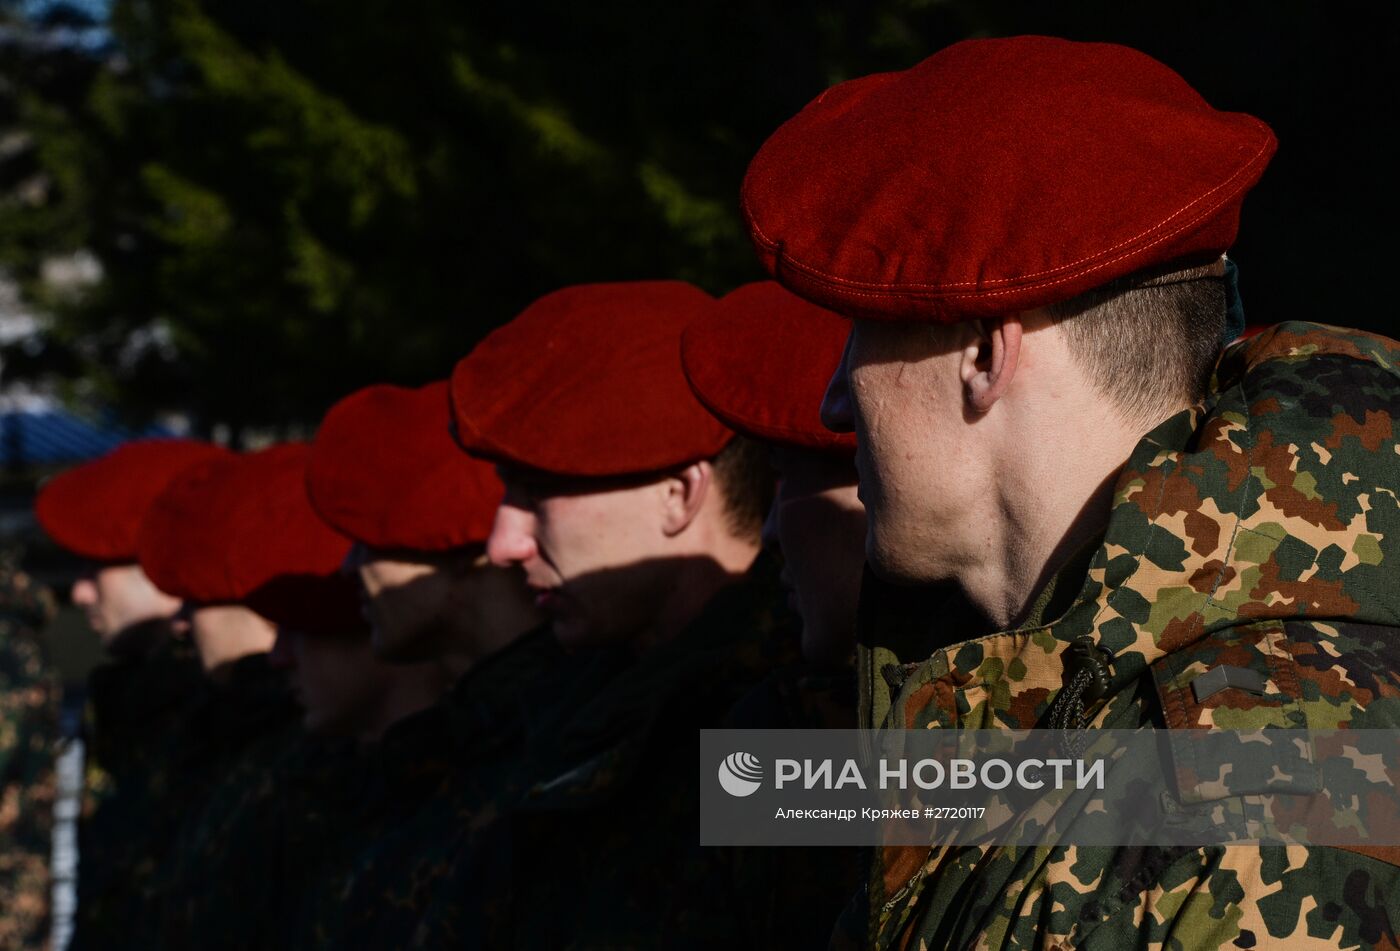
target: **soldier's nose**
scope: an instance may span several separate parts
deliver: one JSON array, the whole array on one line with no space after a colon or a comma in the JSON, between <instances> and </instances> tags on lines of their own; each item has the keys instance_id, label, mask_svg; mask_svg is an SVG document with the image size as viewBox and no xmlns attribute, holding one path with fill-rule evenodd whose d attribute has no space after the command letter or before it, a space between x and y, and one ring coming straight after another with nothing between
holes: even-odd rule
<instances>
[{"instance_id":1,"label":"soldier's nose","mask_svg":"<svg viewBox=\"0 0 1400 951\"><path fill-rule=\"evenodd\" d=\"M71 588L70 594L73 604L81 606L89 606L96 603L98 594L95 582L90 578L83 577L75 581Z\"/></svg>"},{"instance_id":2,"label":"soldier's nose","mask_svg":"<svg viewBox=\"0 0 1400 951\"><path fill-rule=\"evenodd\" d=\"M498 507L490 536L487 541L487 555L492 564L502 567L521 565L535 555L536 547L533 532L533 517L530 513L507 502Z\"/></svg>"},{"instance_id":3,"label":"soldier's nose","mask_svg":"<svg viewBox=\"0 0 1400 951\"><path fill-rule=\"evenodd\" d=\"M842 357L829 382L822 401L820 412L822 423L829 430L839 433L847 433L855 431L854 416L848 381L848 368L851 344L849 336Z\"/></svg>"}]
</instances>

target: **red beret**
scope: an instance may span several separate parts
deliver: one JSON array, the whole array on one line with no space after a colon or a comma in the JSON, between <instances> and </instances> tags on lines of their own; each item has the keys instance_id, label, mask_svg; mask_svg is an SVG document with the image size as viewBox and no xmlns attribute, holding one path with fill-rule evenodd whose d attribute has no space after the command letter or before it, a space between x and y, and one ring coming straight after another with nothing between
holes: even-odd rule
<instances>
[{"instance_id":1,"label":"red beret","mask_svg":"<svg viewBox=\"0 0 1400 951\"><path fill-rule=\"evenodd\" d=\"M688 386L680 362L680 338L687 325L713 309L715 301L699 289L678 280L584 285L567 288L542 297L509 323L490 334L456 366L451 381L453 411L460 443L476 455L565 476L598 477L656 472L714 456L734 435L699 404Z\"/></svg>"},{"instance_id":2,"label":"red beret","mask_svg":"<svg viewBox=\"0 0 1400 951\"><path fill-rule=\"evenodd\" d=\"M351 542L322 522L311 507L305 489L306 444L284 444L246 455L210 461L190 469L175 479L150 508L140 534L140 562L156 586L169 594L200 603L242 602L275 623L310 632L358 630L362 625L354 583L339 571Z\"/></svg>"},{"instance_id":3,"label":"red beret","mask_svg":"<svg viewBox=\"0 0 1400 951\"><path fill-rule=\"evenodd\" d=\"M486 541L504 490L491 464L471 458L452 438L448 385L444 380L415 390L384 385L365 388L341 400L327 414L314 439L307 468L307 489L314 508L327 523L349 537L370 547L440 551Z\"/></svg>"},{"instance_id":4,"label":"red beret","mask_svg":"<svg viewBox=\"0 0 1400 951\"><path fill-rule=\"evenodd\" d=\"M855 451L855 434L830 432L820 421L820 407L827 386L840 360L850 328L850 322L789 292L773 281L744 285L719 300L715 315L704 317L687 328L682 341L682 362L692 389L703 404L729 427L762 440L821 450Z\"/></svg>"},{"instance_id":5,"label":"red beret","mask_svg":"<svg viewBox=\"0 0 1400 951\"><path fill-rule=\"evenodd\" d=\"M1174 72L1142 53L1121 46L1037 37L957 42L907 71L868 76L832 87L774 133L752 161L742 188L742 207L763 266L792 291L850 317L948 323L1044 307L1142 269L1169 263L1204 263L1228 249L1235 239L1243 196L1261 175L1277 145L1270 128L1249 115L1215 111Z\"/></svg>"},{"instance_id":6,"label":"red beret","mask_svg":"<svg viewBox=\"0 0 1400 951\"><path fill-rule=\"evenodd\" d=\"M35 515L41 526L58 545L82 557L107 562L136 562L140 524L151 504L177 474L199 461L229 455L228 451L207 443L184 439L149 439L126 443L100 458L69 470L48 481L39 492L35 504Z\"/></svg>"}]
</instances>

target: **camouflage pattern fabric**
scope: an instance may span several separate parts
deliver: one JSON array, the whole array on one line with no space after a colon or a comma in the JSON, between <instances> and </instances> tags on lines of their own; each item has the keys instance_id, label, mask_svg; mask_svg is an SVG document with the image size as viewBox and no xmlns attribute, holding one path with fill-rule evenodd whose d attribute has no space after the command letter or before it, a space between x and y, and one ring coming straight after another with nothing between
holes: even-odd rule
<instances>
[{"instance_id":1,"label":"camouflage pattern fabric","mask_svg":"<svg viewBox=\"0 0 1400 951\"><path fill-rule=\"evenodd\" d=\"M149 947L235 949L256 947L267 923L262 910L275 908L281 899L277 874L282 822L279 780L304 752L299 709L292 700L283 674L269 666L266 653L235 660L226 683L209 682L187 725L175 768L185 777L172 818L178 817L179 827L169 855L159 871L146 918L158 931Z\"/></svg>"},{"instance_id":2,"label":"camouflage pattern fabric","mask_svg":"<svg viewBox=\"0 0 1400 951\"><path fill-rule=\"evenodd\" d=\"M56 782L54 763L59 736L58 711L60 688L38 637L53 614L52 597L15 568L11 557L0 558L0 949L11 951L47 948L50 914L50 859Z\"/></svg>"},{"instance_id":3,"label":"camouflage pattern fabric","mask_svg":"<svg viewBox=\"0 0 1400 951\"><path fill-rule=\"evenodd\" d=\"M1384 338L1312 324L1286 323L1228 349L1219 360L1207 402L1166 421L1140 441L1118 479L1110 521L1071 605L1048 622L956 643L917 659L873 643L862 660L862 692L871 722L899 728L1032 728L1068 720L1087 728L1396 728L1400 723L1400 432L1400 345ZM879 850L867 888L864 942L882 948L1394 948L1400 923L1400 848L1210 847L1195 848L891 848ZM1072 643L1085 637L1112 655L1109 690L1096 700L1071 687ZM1196 677L1225 664L1255 670L1268 686L1263 697L1230 688L1197 700L1190 686ZM1236 806L1263 790L1221 788L1204 808Z\"/></svg>"},{"instance_id":4,"label":"camouflage pattern fabric","mask_svg":"<svg viewBox=\"0 0 1400 951\"><path fill-rule=\"evenodd\" d=\"M367 757L358 740L308 738L301 747L276 773L276 798L269 804L263 824L273 846L262 875L275 886L261 890L270 902L255 924L260 937L251 945L261 949L291 948L300 949L337 947L326 935L323 927L347 916L341 884L349 859L380 831L366 829L358 821L368 776ZM315 900L319 896L329 896L327 906L318 906ZM311 910L322 912L322 919L312 918Z\"/></svg>"},{"instance_id":5,"label":"camouflage pattern fabric","mask_svg":"<svg viewBox=\"0 0 1400 951\"><path fill-rule=\"evenodd\" d=\"M321 821L319 868L302 878L305 884L291 920L299 940L293 946L318 948L401 947L422 909L416 897L415 848L432 851L452 832L447 805L453 798L453 752L440 705L409 716L393 725L375 746L359 750L353 780L340 790L325 789L312 814ZM310 838L303 822L300 840Z\"/></svg>"},{"instance_id":6,"label":"camouflage pattern fabric","mask_svg":"<svg viewBox=\"0 0 1400 951\"><path fill-rule=\"evenodd\" d=\"M698 886L708 880L713 856L698 846L697 730L722 726L728 709L773 670L796 659L799 640L794 618L786 611L773 560L764 554L743 579L717 594L695 621L670 642L658 646L625 667L608 669L605 686L581 677L571 693L561 693L557 717L533 733L526 762L533 778L517 801L493 806L503 817L484 830L454 880L459 903L472 903L480 931L457 935L469 945L524 948L673 947L701 940L688 926L732 909L710 904L717 896Z\"/></svg>"},{"instance_id":7,"label":"camouflage pattern fabric","mask_svg":"<svg viewBox=\"0 0 1400 951\"><path fill-rule=\"evenodd\" d=\"M91 672L84 718L85 770L83 809L79 824L78 903L70 951L148 947L126 937L133 923L148 916L147 906L157 865L168 850L176 808L173 801L185 778L175 767L184 729L194 704L204 690L205 679L190 645L164 636L152 652L142 657L114 660Z\"/></svg>"},{"instance_id":8,"label":"camouflage pattern fabric","mask_svg":"<svg viewBox=\"0 0 1400 951\"><path fill-rule=\"evenodd\" d=\"M541 718L560 684L574 680L580 664L564 653L546 627L528 633L467 673L439 705L394 725L367 757L370 769L352 838L360 847L340 876L318 883L321 911L314 916L314 947L339 948L451 947L462 940L463 908L452 888L454 861L471 850L474 833L494 815L489 804L510 794L511 781L522 773L519 756L529 724Z\"/></svg>"}]
</instances>

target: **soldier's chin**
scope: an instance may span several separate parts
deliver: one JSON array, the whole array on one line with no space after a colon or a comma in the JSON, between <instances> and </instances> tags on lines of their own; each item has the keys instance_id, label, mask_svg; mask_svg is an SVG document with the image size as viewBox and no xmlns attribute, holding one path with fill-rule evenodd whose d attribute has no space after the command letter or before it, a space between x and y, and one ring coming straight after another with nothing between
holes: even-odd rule
<instances>
[{"instance_id":1,"label":"soldier's chin","mask_svg":"<svg viewBox=\"0 0 1400 951\"><path fill-rule=\"evenodd\" d=\"M896 543L878 532L872 520L867 530L866 543L866 560L871 571L882 581L899 585L921 585L929 582L920 570L920 564Z\"/></svg>"},{"instance_id":2,"label":"soldier's chin","mask_svg":"<svg viewBox=\"0 0 1400 951\"><path fill-rule=\"evenodd\" d=\"M437 659L442 653L431 637L421 632L406 632L394 631L378 625L371 625L371 647L377 659L393 663L414 663Z\"/></svg>"}]
</instances>

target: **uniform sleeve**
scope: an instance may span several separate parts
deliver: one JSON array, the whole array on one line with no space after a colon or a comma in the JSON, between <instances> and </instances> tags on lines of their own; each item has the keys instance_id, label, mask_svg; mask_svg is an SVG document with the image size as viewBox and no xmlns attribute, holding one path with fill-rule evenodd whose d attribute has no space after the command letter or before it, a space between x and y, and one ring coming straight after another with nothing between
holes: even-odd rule
<instances>
[{"instance_id":1,"label":"uniform sleeve","mask_svg":"<svg viewBox=\"0 0 1400 951\"><path fill-rule=\"evenodd\" d=\"M1338 848L1228 846L1195 850L1169 867L1155 885L1131 897L1112 918L1083 933L1075 945L1086 948L1169 948L1187 951L1222 948L1396 948L1400 911L1400 869L1383 859Z\"/></svg>"}]
</instances>

